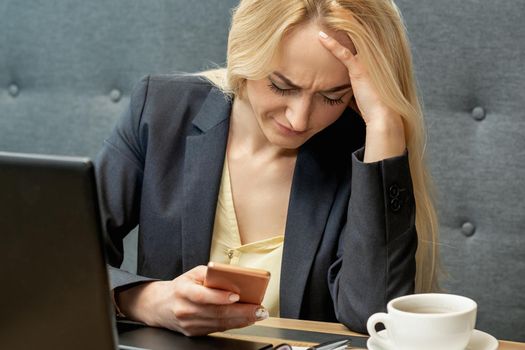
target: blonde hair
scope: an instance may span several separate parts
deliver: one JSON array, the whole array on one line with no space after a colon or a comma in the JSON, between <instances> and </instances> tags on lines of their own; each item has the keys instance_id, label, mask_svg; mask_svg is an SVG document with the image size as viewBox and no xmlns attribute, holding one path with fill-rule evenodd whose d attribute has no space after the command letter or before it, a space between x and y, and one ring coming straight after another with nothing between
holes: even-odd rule
<instances>
[{"instance_id":1,"label":"blonde hair","mask_svg":"<svg viewBox=\"0 0 525 350\"><path fill-rule=\"evenodd\" d=\"M247 78L257 80L267 76L273 59L285 34L298 25L309 21L313 21L324 28L347 33L354 44L361 60L365 63L370 77L382 99L388 106L401 115L403 119L416 205L416 226L418 234L418 249L416 255L416 292L425 292L438 290L438 221L433 202L433 187L425 162L426 137L422 111L417 92L410 48L401 14L392 0L242 0L234 11L227 49L227 68L202 73L227 93L234 96L242 96Z\"/></svg>"}]
</instances>

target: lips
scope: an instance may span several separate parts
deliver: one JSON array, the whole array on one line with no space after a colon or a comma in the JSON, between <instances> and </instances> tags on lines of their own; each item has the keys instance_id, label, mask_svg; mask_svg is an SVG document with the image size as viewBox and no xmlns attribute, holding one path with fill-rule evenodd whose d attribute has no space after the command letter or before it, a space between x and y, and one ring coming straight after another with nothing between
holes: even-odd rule
<instances>
[{"instance_id":1,"label":"lips","mask_svg":"<svg viewBox=\"0 0 525 350\"><path fill-rule=\"evenodd\" d=\"M280 123L275 119L273 119L276 126L279 132L284 135L289 136L297 136L301 135L305 133L305 131L296 131L285 126Z\"/></svg>"}]
</instances>

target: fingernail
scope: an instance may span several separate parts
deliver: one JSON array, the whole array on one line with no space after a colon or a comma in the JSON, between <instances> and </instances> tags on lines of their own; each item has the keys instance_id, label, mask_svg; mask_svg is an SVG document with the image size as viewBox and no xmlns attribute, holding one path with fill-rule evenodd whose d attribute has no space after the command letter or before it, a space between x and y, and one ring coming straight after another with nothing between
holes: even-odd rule
<instances>
[{"instance_id":1,"label":"fingernail","mask_svg":"<svg viewBox=\"0 0 525 350\"><path fill-rule=\"evenodd\" d=\"M320 31L319 34L320 37L324 39L328 39L328 35L322 31Z\"/></svg>"},{"instance_id":2,"label":"fingernail","mask_svg":"<svg viewBox=\"0 0 525 350\"><path fill-rule=\"evenodd\" d=\"M269 317L269 313L268 312L264 307L261 307L257 309L255 313L256 319L259 321L266 319Z\"/></svg>"},{"instance_id":3,"label":"fingernail","mask_svg":"<svg viewBox=\"0 0 525 350\"><path fill-rule=\"evenodd\" d=\"M240 298L238 294L233 294L233 293L229 295L229 299L232 303L235 302L239 301Z\"/></svg>"}]
</instances>

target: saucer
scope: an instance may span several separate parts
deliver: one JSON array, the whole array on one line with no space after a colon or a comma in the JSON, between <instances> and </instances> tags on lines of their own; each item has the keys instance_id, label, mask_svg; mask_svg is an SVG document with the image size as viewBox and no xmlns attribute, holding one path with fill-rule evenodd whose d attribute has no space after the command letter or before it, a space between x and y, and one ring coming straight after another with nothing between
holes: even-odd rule
<instances>
[{"instance_id":1,"label":"saucer","mask_svg":"<svg viewBox=\"0 0 525 350\"><path fill-rule=\"evenodd\" d=\"M472 333L470 340L465 350L497 350L499 344L497 340L493 336L489 334L475 329ZM394 349L389 349L376 342L374 338L370 337L367 342L367 348L370 350L396 350ZM377 333L381 335L387 330L383 330Z\"/></svg>"}]
</instances>

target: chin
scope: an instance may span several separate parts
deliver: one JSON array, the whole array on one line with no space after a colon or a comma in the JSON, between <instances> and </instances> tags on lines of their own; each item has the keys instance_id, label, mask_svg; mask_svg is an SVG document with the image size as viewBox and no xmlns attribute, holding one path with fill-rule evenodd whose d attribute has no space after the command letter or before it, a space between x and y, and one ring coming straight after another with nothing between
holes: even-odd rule
<instances>
[{"instance_id":1,"label":"chin","mask_svg":"<svg viewBox=\"0 0 525 350\"><path fill-rule=\"evenodd\" d=\"M295 150L301 147L308 139L308 137L286 137L279 135L272 135L267 139L271 142L270 143L276 146L284 149Z\"/></svg>"}]
</instances>

